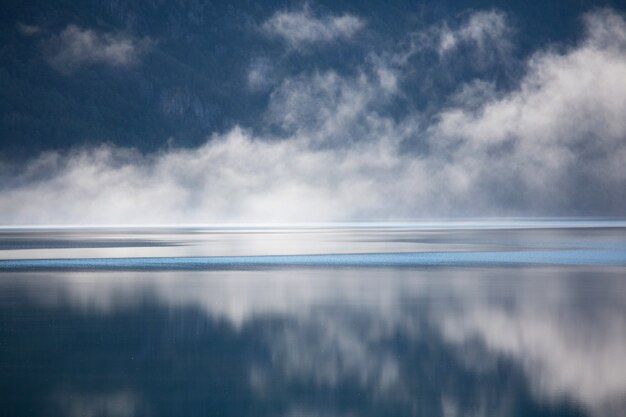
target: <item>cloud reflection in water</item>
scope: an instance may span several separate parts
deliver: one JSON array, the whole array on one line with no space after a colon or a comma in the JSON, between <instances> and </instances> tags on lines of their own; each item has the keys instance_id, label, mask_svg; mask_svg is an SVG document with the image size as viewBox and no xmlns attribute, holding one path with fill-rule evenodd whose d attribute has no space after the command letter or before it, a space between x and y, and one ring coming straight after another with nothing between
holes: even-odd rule
<instances>
[{"instance_id":1,"label":"cloud reflection in water","mask_svg":"<svg viewBox=\"0 0 626 417\"><path fill-rule=\"evenodd\" d=\"M228 416L254 409L256 414L289 415L420 415L581 415L618 416L626 403L626 291L622 268L543 267L539 268L377 269L160 272L83 272L14 274L3 280L1 292L23 301L12 305L2 304L4 320L20 319L26 330L3 329L4 339L9 346L27 337L46 337L31 322L39 318L59 331L115 340L114 345L71 347L61 342L39 349L52 356L67 350L76 360L62 369L65 386L82 382L110 390L131 385L147 403L162 403L150 410L168 410L164 402L188 414L208 409ZM188 389L200 390L213 399L167 388L177 381ZM13 357L18 365L29 370L28 352ZM102 365L128 360L127 367L100 370ZM145 378L153 373L162 384L149 384ZM107 377L80 377L87 372L104 373ZM101 363L93 360L95 354L107 359ZM148 365L158 357L156 371ZM217 373L213 376L197 375L202 372ZM243 408L230 404L235 398Z\"/></svg>"}]
</instances>

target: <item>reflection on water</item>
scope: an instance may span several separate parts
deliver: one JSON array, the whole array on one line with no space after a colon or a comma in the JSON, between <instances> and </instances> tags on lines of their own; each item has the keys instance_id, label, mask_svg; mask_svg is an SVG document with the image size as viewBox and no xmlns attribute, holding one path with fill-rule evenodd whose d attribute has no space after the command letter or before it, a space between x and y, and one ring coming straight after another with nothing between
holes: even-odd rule
<instances>
[{"instance_id":1,"label":"reflection on water","mask_svg":"<svg viewBox=\"0 0 626 417\"><path fill-rule=\"evenodd\" d=\"M301 267L230 270L60 271L0 271L0 415L135 416L151 415L288 416L432 416L624 416L626 412L626 267L599 265L503 266L487 265L468 267ZM620 251L626 239L623 229L558 229L423 231L391 230L330 231L296 236L284 231L272 249L258 254L242 241L239 251L221 253L227 255L281 254L284 241L304 241L299 247L283 253L360 253L376 244L377 253L398 252L397 240L409 251L419 252L420 245L436 245L438 252L466 250L476 251L587 248ZM204 257L219 238L208 233L190 236L176 230L176 237L165 233L157 239L183 242L200 239ZM71 249L37 241L27 250L60 252L71 259ZM100 232L81 238L93 242L103 238ZM248 236L242 233L225 238L231 243ZM42 234L40 239L58 243L59 237ZM312 248L342 248L334 252L308 251ZM15 252L6 239L0 248ZM128 236L139 242L147 236ZM21 259L37 258L37 251Z\"/></svg>"}]
</instances>

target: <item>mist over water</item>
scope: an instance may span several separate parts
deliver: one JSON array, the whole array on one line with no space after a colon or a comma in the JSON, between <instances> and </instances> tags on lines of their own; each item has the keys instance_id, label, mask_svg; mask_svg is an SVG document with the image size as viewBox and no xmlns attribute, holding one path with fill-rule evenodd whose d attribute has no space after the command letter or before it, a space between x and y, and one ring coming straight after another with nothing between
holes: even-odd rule
<instances>
[{"instance_id":1,"label":"mist over water","mask_svg":"<svg viewBox=\"0 0 626 417\"><path fill-rule=\"evenodd\" d=\"M135 228L5 229L0 233L0 324L3 412L7 415L127 416L168 415L227 415L333 416L366 415L621 416L626 404L626 231L620 221L482 223L449 225L331 225L308 227ZM474 263L423 263L344 262L348 259L375 259L382 256L434 256L449 260L475 256ZM189 268L182 259L206 262ZM148 268L137 263L138 258L155 262ZM210 264L218 259L226 260L227 267ZM495 253L512 262L493 261ZM179 267L167 269L167 262L178 262ZM259 264L258 259L273 259L273 263ZM65 262L63 268L54 268L55 261ZM515 262L516 257L540 261ZM38 267L23 262L42 262Z\"/></svg>"}]
</instances>

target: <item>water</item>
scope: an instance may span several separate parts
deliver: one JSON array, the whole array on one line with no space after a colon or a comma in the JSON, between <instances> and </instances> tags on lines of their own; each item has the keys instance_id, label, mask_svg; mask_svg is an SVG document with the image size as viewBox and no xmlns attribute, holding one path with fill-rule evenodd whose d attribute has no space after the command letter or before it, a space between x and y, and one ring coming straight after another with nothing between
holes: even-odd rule
<instances>
[{"instance_id":1,"label":"water","mask_svg":"<svg viewBox=\"0 0 626 417\"><path fill-rule=\"evenodd\" d=\"M142 228L2 229L0 240L0 416L385 416L625 416L626 408L626 225L616 222L541 222L411 225L340 225L311 227Z\"/></svg>"}]
</instances>

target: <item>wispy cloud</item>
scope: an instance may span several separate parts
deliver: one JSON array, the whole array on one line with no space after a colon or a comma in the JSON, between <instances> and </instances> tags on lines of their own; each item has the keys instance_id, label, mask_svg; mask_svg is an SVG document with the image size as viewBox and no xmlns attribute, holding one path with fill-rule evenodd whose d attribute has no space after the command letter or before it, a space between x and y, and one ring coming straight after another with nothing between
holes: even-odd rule
<instances>
[{"instance_id":1,"label":"wispy cloud","mask_svg":"<svg viewBox=\"0 0 626 417\"><path fill-rule=\"evenodd\" d=\"M449 70L448 66L458 59L457 65L480 69L484 69L498 65L506 65L511 60L514 47L513 41L516 30L509 18L504 12L496 9L473 12L458 22L443 21L410 33L408 37L407 47L395 52L392 60L397 64L408 65L413 58L434 53L439 59L439 66L436 71Z\"/></svg>"},{"instance_id":2,"label":"wispy cloud","mask_svg":"<svg viewBox=\"0 0 626 417\"><path fill-rule=\"evenodd\" d=\"M247 72L247 82L250 89L254 91L263 91L269 89L272 85L276 83L276 70L270 60L266 58L256 58L250 65Z\"/></svg>"},{"instance_id":3,"label":"wispy cloud","mask_svg":"<svg viewBox=\"0 0 626 417\"><path fill-rule=\"evenodd\" d=\"M18 23L16 27L19 32L23 35L27 36L31 36L36 35L42 32L42 28L40 26L32 24Z\"/></svg>"},{"instance_id":4,"label":"wispy cloud","mask_svg":"<svg viewBox=\"0 0 626 417\"><path fill-rule=\"evenodd\" d=\"M55 395L56 400L64 414L71 417L88 416L99 416L104 415L120 417L131 417L139 414L141 410L140 403L137 396L133 392L121 390L120 391L101 393L86 393L71 391L62 391Z\"/></svg>"},{"instance_id":5,"label":"wispy cloud","mask_svg":"<svg viewBox=\"0 0 626 417\"><path fill-rule=\"evenodd\" d=\"M512 29L504 13L497 10L495 10L472 13L465 22L456 28L451 28L445 24L440 26L436 32L437 38L437 50L440 55L444 55L461 46L471 45L478 49L483 55L489 51L503 53L507 51L511 46L509 37L511 33Z\"/></svg>"},{"instance_id":6,"label":"wispy cloud","mask_svg":"<svg viewBox=\"0 0 626 417\"><path fill-rule=\"evenodd\" d=\"M379 60L368 61L352 75L316 71L287 78L273 89L265 120L280 131L280 135L256 135L240 126L214 137L197 149L176 149L145 156L123 149L107 146L61 154L46 154L28 164L20 175L5 179L0 197L0 210L4 223L201 223L227 221L263 222L314 221L454 215L489 215L624 214L626 199L626 83L626 25L622 17L606 10L586 16L587 37L566 51L544 50L532 55L517 88L498 93L489 81L475 80L459 89L447 104L429 117L412 110L400 118L392 111L403 91L389 87L403 80L409 69ZM379 72L392 66L393 84Z\"/></svg>"},{"instance_id":7,"label":"wispy cloud","mask_svg":"<svg viewBox=\"0 0 626 417\"><path fill-rule=\"evenodd\" d=\"M335 40L348 39L350 38L365 26L365 22L361 19L353 15L345 14L338 16L331 15L321 16L316 16L307 5L300 10L292 11L280 11L274 14L270 19L263 23L262 28L267 34L281 38L293 48L298 48L307 44L320 43L327 43Z\"/></svg>"},{"instance_id":8,"label":"wispy cloud","mask_svg":"<svg viewBox=\"0 0 626 417\"><path fill-rule=\"evenodd\" d=\"M62 32L49 38L45 41L44 50L48 63L56 70L67 73L86 65L99 64L117 67L128 67L137 63L140 55L147 50L151 43L149 39L138 40L122 34L102 33L72 25L68 25Z\"/></svg>"}]
</instances>

